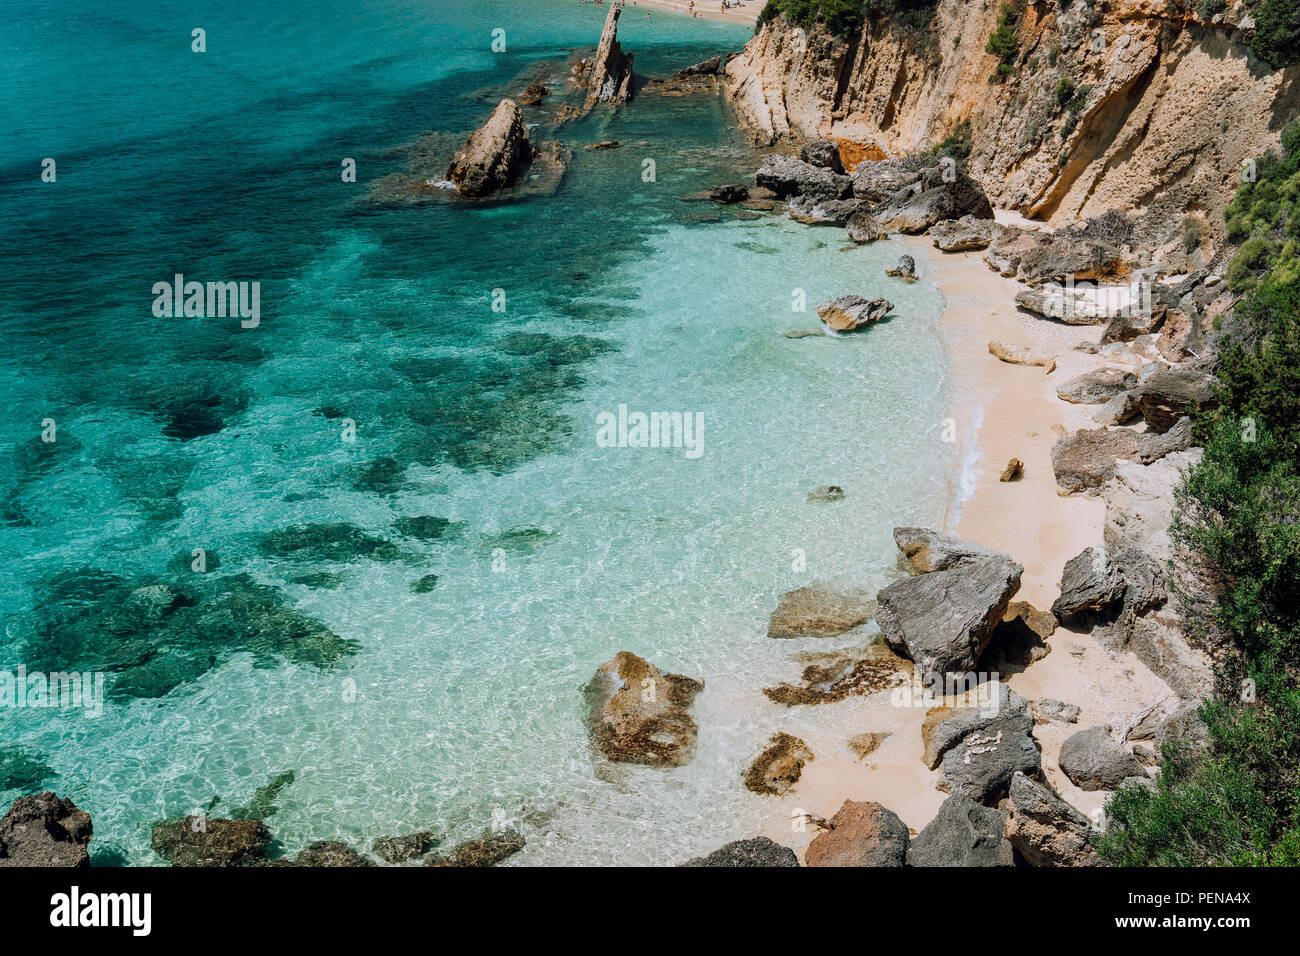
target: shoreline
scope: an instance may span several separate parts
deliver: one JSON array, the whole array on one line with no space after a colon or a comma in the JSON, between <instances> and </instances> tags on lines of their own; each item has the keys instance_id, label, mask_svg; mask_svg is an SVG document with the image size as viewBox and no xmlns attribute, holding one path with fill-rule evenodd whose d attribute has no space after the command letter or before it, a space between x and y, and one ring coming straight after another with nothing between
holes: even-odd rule
<instances>
[{"instance_id":1,"label":"shoreline","mask_svg":"<svg viewBox=\"0 0 1300 956\"><path fill-rule=\"evenodd\" d=\"M695 0L696 11L702 19L741 23L755 24L767 0L746 0L744 7L728 9L724 14L720 7L720 0ZM690 0L627 0L624 5L624 13L629 16L640 10L655 10L677 14L688 18L692 15L689 6Z\"/></svg>"}]
</instances>

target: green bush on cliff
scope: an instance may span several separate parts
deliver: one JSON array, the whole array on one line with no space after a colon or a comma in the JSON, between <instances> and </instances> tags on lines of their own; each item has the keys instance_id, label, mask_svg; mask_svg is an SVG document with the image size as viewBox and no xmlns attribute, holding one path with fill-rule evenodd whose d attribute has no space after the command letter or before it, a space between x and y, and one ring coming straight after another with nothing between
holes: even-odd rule
<instances>
[{"instance_id":1,"label":"green bush on cliff","mask_svg":"<svg viewBox=\"0 0 1300 956\"><path fill-rule=\"evenodd\" d=\"M1244 183L1226 214L1232 233L1250 236L1233 258L1229 281L1249 287L1220 346L1216 411L1200 421L1208 433L1202 461L1188 472L1176 493L1171 539L1196 561L1198 588L1213 601L1211 611L1187 598L1182 599L1190 637L1214 634L1223 650L1216 665L1217 693L1199 710L1209 732L1205 746L1164 746L1161 777L1153 790L1118 793L1108 806L1109 827L1097 844L1103 858L1116 865L1297 865L1300 861L1300 268L1295 239L1282 239L1293 224L1294 177L1300 164L1300 126L1293 124L1283 132L1283 151L1257 162L1257 181Z\"/></svg>"},{"instance_id":2,"label":"green bush on cliff","mask_svg":"<svg viewBox=\"0 0 1300 956\"><path fill-rule=\"evenodd\" d=\"M1013 65L1019 53L1019 43L1017 32L1021 13L1013 3L1006 3L1001 7L999 25L990 36L985 47L985 52L1000 57L995 73L990 77L990 82L1000 82L1010 76L1014 71Z\"/></svg>"},{"instance_id":3,"label":"green bush on cliff","mask_svg":"<svg viewBox=\"0 0 1300 956\"><path fill-rule=\"evenodd\" d=\"M1256 25L1250 44L1251 52L1274 68L1280 69L1300 61L1300 0L1257 0L1250 9Z\"/></svg>"},{"instance_id":4,"label":"green bush on cliff","mask_svg":"<svg viewBox=\"0 0 1300 956\"><path fill-rule=\"evenodd\" d=\"M866 22L876 23L887 20L903 28L913 31L927 29L938 0L769 0L758 17L757 28L781 15L793 23L807 29L818 23L823 24L833 35L846 40L856 39Z\"/></svg>"}]
</instances>

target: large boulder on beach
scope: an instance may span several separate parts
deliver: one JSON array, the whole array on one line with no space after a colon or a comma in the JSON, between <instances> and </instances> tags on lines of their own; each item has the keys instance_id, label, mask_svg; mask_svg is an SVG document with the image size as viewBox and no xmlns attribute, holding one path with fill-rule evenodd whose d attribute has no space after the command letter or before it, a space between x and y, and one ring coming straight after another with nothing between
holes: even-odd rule
<instances>
[{"instance_id":1,"label":"large boulder on beach","mask_svg":"<svg viewBox=\"0 0 1300 956\"><path fill-rule=\"evenodd\" d=\"M1037 241L1019 257L1017 276L1030 283L1094 280L1123 271L1122 251L1118 246L1106 241L1084 237L1062 231L1053 234L1041 233L1032 234Z\"/></svg>"},{"instance_id":2,"label":"large boulder on beach","mask_svg":"<svg viewBox=\"0 0 1300 956\"><path fill-rule=\"evenodd\" d=\"M78 808L70 799L60 798L50 790L41 793L17 798L0 821L0 867L86 867L90 865L87 847L93 835L91 816Z\"/></svg>"},{"instance_id":3,"label":"large boulder on beach","mask_svg":"<svg viewBox=\"0 0 1300 956\"><path fill-rule=\"evenodd\" d=\"M922 672L964 672L973 670L1020 584L1022 566L1002 556L975 560L947 570L935 571L895 582L878 593L877 621L887 641L901 653L905 652Z\"/></svg>"},{"instance_id":4,"label":"large boulder on beach","mask_svg":"<svg viewBox=\"0 0 1300 956\"><path fill-rule=\"evenodd\" d=\"M996 226L992 239L984 253L984 260L991 269L1006 277L1013 277L1017 275L1021 259L1024 254L1037 247L1042 234L1036 230L1024 229L1014 226Z\"/></svg>"},{"instance_id":5,"label":"large boulder on beach","mask_svg":"<svg viewBox=\"0 0 1300 956\"><path fill-rule=\"evenodd\" d=\"M981 186L957 166L941 164L924 168L913 183L891 196L872 211L885 229L910 234L921 233L944 220L954 220L969 216L979 219L993 220L993 210Z\"/></svg>"},{"instance_id":6,"label":"large boulder on beach","mask_svg":"<svg viewBox=\"0 0 1300 956\"><path fill-rule=\"evenodd\" d=\"M945 252L956 252L982 249L988 246L993 237L996 224L991 218L978 218L968 215L954 220L947 220L936 224L929 232L935 247Z\"/></svg>"},{"instance_id":7,"label":"large boulder on beach","mask_svg":"<svg viewBox=\"0 0 1300 956\"><path fill-rule=\"evenodd\" d=\"M225 867L258 865L264 861L271 836L265 824L259 820L237 820L192 816L172 818L154 824L151 837L151 847L171 865L186 867Z\"/></svg>"},{"instance_id":8,"label":"large boulder on beach","mask_svg":"<svg viewBox=\"0 0 1300 956\"><path fill-rule=\"evenodd\" d=\"M817 305L818 316L832 330L838 332L852 332L859 331L877 322L893 309L893 304L882 298L868 300L860 296L850 294L837 297Z\"/></svg>"},{"instance_id":9,"label":"large boulder on beach","mask_svg":"<svg viewBox=\"0 0 1300 956\"><path fill-rule=\"evenodd\" d=\"M1171 454L1149 464L1121 461L1116 463L1113 476L1105 485L1103 490L1106 506L1103 538L1108 551L1116 552L1138 547L1162 565L1173 556L1173 547L1168 532L1173 519L1174 498L1173 493L1186 471L1199 462L1203 453L1199 447Z\"/></svg>"},{"instance_id":10,"label":"large boulder on beach","mask_svg":"<svg viewBox=\"0 0 1300 956\"><path fill-rule=\"evenodd\" d=\"M790 734L780 732L773 735L768 745L749 767L744 776L744 785L752 792L770 795L784 795L790 791L800 778L804 764L814 759L814 754L804 741Z\"/></svg>"},{"instance_id":11,"label":"large boulder on beach","mask_svg":"<svg viewBox=\"0 0 1300 956\"><path fill-rule=\"evenodd\" d=\"M1139 432L1124 428L1102 428L1091 430L1080 430L1059 439L1050 452L1059 494L1085 493L1096 494L1115 473L1117 460L1138 460L1140 444Z\"/></svg>"},{"instance_id":12,"label":"large boulder on beach","mask_svg":"<svg viewBox=\"0 0 1300 956\"><path fill-rule=\"evenodd\" d=\"M860 244L882 240L887 238L888 234L879 221L869 210L860 207L848 219L845 224L848 237L854 242Z\"/></svg>"},{"instance_id":13,"label":"large boulder on beach","mask_svg":"<svg viewBox=\"0 0 1300 956\"><path fill-rule=\"evenodd\" d=\"M909 843L907 862L912 867L993 867L1014 865L1014 853L1011 845L1004 836L1004 816L996 809L984 806L962 794L953 794L945 801L932 821Z\"/></svg>"},{"instance_id":14,"label":"large boulder on beach","mask_svg":"<svg viewBox=\"0 0 1300 956\"><path fill-rule=\"evenodd\" d=\"M445 178L455 184L461 196L475 198L489 195L518 182L535 154L529 142L521 109L514 100L507 98L500 102L484 125L470 135L462 149L455 154Z\"/></svg>"},{"instance_id":15,"label":"large boulder on beach","mask_svg":"<svg viewBox=\"0 0 1300 956\"><path fill-rule=\"evenodd\" d=\"M1061 746L1058 761L1061 770L1070 781L1084 791L1116 790L1124 780L1130 777L1147 777L1141 762L1112 738L1107 727L1098 725L1079 731L1067 738Z\"/></svg>"},{"instance_id":16,"label":"large boulder on beach","mask_svg":"<svg viewBox=\"0 0 1300 956\"><path fill-rule=\"evenodd\" d=\"M829 822L832 828L819 834L805 851L805 864L810 867L900 867L906 864L909 831L899 817L879 803L846 801Z\"/></svg>"},{"instance_id":17,"label":"large boulder on beach","mask_svg":"<svg viewBox=\"0 0 1300 956\"><path fill-rule=\"evenodd\" d=\"M796 855L792 849L779 845L767 837L761 836L749 839L734 841L703 857L693 859L682 865L690 867L795 867L799 865Z\"/></svg>"},{"instance_id":18,"label":"large boulder on beach","mask_svg":"<svg viewBox=\"0 0 1300 956\"><path fill-rule=\"evenodd\" d=\"M677 674L667 674L631 652L621 651L612 660L601 666L584 690L588 708L588 730L594 746L610 761L665 766L685 765L693 755L698 729L688 709L704 685L700 681Z\"/></svg>"},{"instance_id":19,"label":"large boulder on beach","mask_svg":"<svg viewBox=\"0 0 1300 956\"><path fill-rule=\"evenodd\" d=\"M1090 842L1091 828L1087 819L1045 785L1019 772L1011 781L1007 803L1004 807L1006 814L1004 835L1028 865L1037 867L1096 866L1102 865Z\"/></svg>"},{"instance_id":20,"label":"large boulder on beach","mask_svg":"<svg viewBox=\"0 0 1300 956\"><path fill-rule=\"evenodd\" d=\"M852 194L852 180L829 169L814 166L795 157L784 154L768 154L755 175L756 185L772 190L778 198L801 196L825 199L848 199Z\"/></svg>"},{"instance_id":21,"label":"large boulder on beach","mask_svg":"<svg viewBox=\"0 0 1300 956\"><path fill-rule=\"evenodd\" d=\"M1052 605L1052 613L1059 619L1066 619L1082 613L1101 613L1112 608L1122 600L1126 590L1126 583L1118 566L1112 562L1102 548L1088 547L1065 564L1062 572L1061 593Z\"/></svg>"},{"instance_id":22,"label":"large boulder on beach","mask_svg":"<svg viewBox=\"0 0 1300 956\"><path fill-rule=\"evenodd\" d=\"M1117 396L1125 393L1137 384L1137 376L1128 370L1109 368L1100 368L1082 374L1071 379L1057 388L1057 394L1060 399L1069 403L1095 405L1104 403Z\"/></svg>"},{"instance_id":23,"label":"large boulder on beach","mask_svg":"<svg viewBox=\"0 0 1300 956\"><path fill-rule=\"evenodd\" d=\"M1029 703L1001 681L988 681L962 693L944 697L941 704L928 710L922 723L923 762L931 771L939 767L947 753L973 732L985 729L1001 716L1020 716L1032 713Z\"/></svg>"},{"instance_id":24,"label":"large boulder on beach","mask_svg":"<svg viewBox=\"0 0 1300 956\"><path fill-rule=\"evenodd\" d=\"M853 590L839 589L816 583L784 593L779 599L777 608L770 617L768 636L774 638L815 638L834 637L867 622L875 614L876 604L867 593Z\"/></svg>"},{"instance_id":25,"label":"large boulder on beach","mask_svg":"<svg viewBox=\"0 0 1300 956\"><path fill-rule=\"evenodd\" d=\"M853 196L873 204L883 203L902 190L913 186L918 182L923 164L910 160L879 160L859 163L852 175Z\"/></svg>"},{"instance_id":26,"label":"large boulder on beach","mask_svg":"<svg viewBox=\"0 0 1300 956\"><path fill-rule=\"evenodd\" d=\"M633 91L633 55L624 53L617 37L617 22L621 13L621 5L613 5L609 10L587 81L587 94L585 107L588 111L598 103L626 103L631 99Z\"/></svg>"},{"instance_id":27,"label":"large boulder on beach","mask_svg":"<svg viewBox=\"0 0 1300 956\"><path fill-rule=\"evenodd\" d=\"M937 785L941 791L964 795L977 802L991 805L1006 796L1013 776L1018 772L1038 775L1041 771L1041 755L1033 734L1034 718L1026 705L1000 711L989 717L980 716L980 721L945 752L940 766L942 775Z\"/></svg>"},{"instance_id":28,"label":"large boulder on beach","mask_svg":"<svg viewBox=\"0 0 1300 956\"><path fill-rule=\"evenodd\" d=\"M908 526L894 528L892 533L896 544L914 570L923 573L946 570L986 558L1000 558L1010 561L1009 557L1001 552L967 541L954 535L925 528Z\"/></svg>"},{"instance_id":29,"label":"large boulder on beach","mask_svg":"<svg viewBox=\"0 0 1300 956\"><path fill-rule=\"evenodd\" d=\"M1207 372L1190 367L1175 367L1160 370L1145 378L1135 390L1136 402L1150 429L1157 432L1167 432L1192 410L1209 408L1218 403L1213 391L1214 378Z\"/></svg>"}]
</instances>

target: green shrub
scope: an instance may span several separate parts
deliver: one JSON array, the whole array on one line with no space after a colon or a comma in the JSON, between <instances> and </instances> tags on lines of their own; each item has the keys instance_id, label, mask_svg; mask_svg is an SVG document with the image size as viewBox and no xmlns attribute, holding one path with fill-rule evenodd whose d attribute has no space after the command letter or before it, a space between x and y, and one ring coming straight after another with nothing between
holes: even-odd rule
<instances>
[{"instance_id":1,"label":"green shrub","mask_svg":"<svg viewBox=\"0 0 1300 956\"><path fill-rule=\"evenodd\" d=\"M860 34L866 22L890 21L909 32L927 31L938 0L768 0L758 19L756 29L780 15L806 29L817 23L823 24L832 34L843 39L854 39Z\"/></svg>"},{"instance_id":2,"label":"green shrub","mask_svg":"<svg viewBox=\"0 0 1300 956\"><path fill-rule=\"evenodd\" d=\"M989 78L993 82L1002 82L1014 73L1014 63L1019 53L1019 43L1017 32L1020 16L1018 9L1011 3L1005 3L1000 10L999 24L986 43L985 52L1000 57L995 73Z\"/></svg>"},{"instance_id":3,"label":"green shrub","mask_svg":"<svg viewBox=\"0 0 1300 956\"><path fill-rule=\"evenodd\" d=\"M1255 55L1276 69L1280 69L1300 61L1300 0L1259 0L1250 8L1256 24L1255 32L1250 43L1250 48Z\"/></svg>"},{"instance_id":4,"label":"green shrub","mask_svg":"<svg viewBox=\"0 0 1300 956\"><path fill-rule=\"evenodd\" d=\"M1055 95L1058 106L1065 106L1073 97L1076 90L1076 84L1068 77L1062 76L1058 78L1055 89Z\"/></svg>"}]
</instances>

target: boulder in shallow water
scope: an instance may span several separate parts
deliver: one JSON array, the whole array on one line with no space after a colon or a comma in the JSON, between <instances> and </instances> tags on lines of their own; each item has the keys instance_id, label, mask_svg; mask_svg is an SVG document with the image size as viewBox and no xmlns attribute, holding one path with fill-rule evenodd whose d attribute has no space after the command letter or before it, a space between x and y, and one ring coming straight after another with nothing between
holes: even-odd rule
<instances>
[{"instance_id":1,"label":"boulder in shallow water","mask_svg":"<svg viewBox=\"0 0 1300 956\"><path fill-rule=\"evenodd\" d=\"M37 794L17 798L0 821L0 867L54 867L67 868L88 867L90 863L87 847L93 835L93 825L90 817L70 800L47 791Z\"/></svg>"},{"instance_id":2,"label":"boulder in shallow water","mask_svg":"<svg viewBox=\"0 0 1300 956\"><path fill-rule=\"evenodd\" d=\"M664 766L683 766L693 756L698 727L687 709L704 686L702 682L681 675L665 674L632 652L620 651L614 659L601 666L584 690L589 709L588 728L593 744L609 761Z\"/></svg>"},{"instance_id":3,"label":"boulder in shallow water","mask_svg":"<svg viewBox=\"0 0 1300 956\"><path fill-rule=\"evenodd\" d=\"M373 843L372 850L380 859L393 864L408 862L418 859L437 847L440 842L431 831L424 830L405 835L380 838Z\"/></svg>"},{"instance_id":4,"label":"boulder in shallow water","mask_svg":"<svg viewBox=\"0 0 1300 956\"><path fill-rule=\"evenodd\" d=\"M868 300L858 295L843 295L817 305L817 314L831 330L838 332L854 332L859 331L875 323L892 311L894 304L882 298Z\"/></svg>"},{"instance_id":5,"label":"boulder in shallow water","mask_svg":"<svg viewBox=\"0 0 1300 956\"><path fill-rule=\"evenodd\" d=\"M485 832L482 837L461 843L449 855L431 857L425 865L437 867L485 867L494 866L522 850L526 844L524 836L513 829L494 832Z\"/></svg>"},{"instance_id":6,"label":"boulder in shallow water","mask_svg":"<svg viewBox=\"0 0 1300 956\"><path fill-rule=\"evenodd\" d=\"M464 146L454 157L445 178L456 185L459 195L470 198L484 197L514 184L520 180L534 156L534 149L529 142L521 110L516 102L506 97L500 102L484 125L470 135Z\"/></svg>"},{"instance_id":7,"label":"boulder in shallow water","mask_svg":"<svg viewBox=\"0 0 1300 956\"><path fill-rule=\"evenodd\" d=\"M800 778L804 764L814 759L814 754L804 741L788 733L775 733L771 739L768 746L754 761L744 775L744 783L747 789L759 794L784 795L790 791Z\"/></svg>"},{"instance_id":8,"label":"boulder in shallow water","mask_svg":"<svg viewBox=\"0 0 1300 956\"><path fill-rule=\"evenodd\" d=\"M894 813L878 803L846 801L830 820L832 829L821 833L811 842L805 854L806 865L810 867L901 867L906 863L909 834L907 827Z\"/></svg>"},{"instance_id":9,"label":"boulder in shallow water","mask_svg":"<svg viewBox=\"0 0 1300 956\"><path fill-rule=\"evenodd\" d=\"M778 844L766 837L760 836L751 839L734 841L703 857L693 859L681 865L691 867L798 867L798 861L794 851Z\"/></svg>"},{"instance_id":10,"label":"boulder in shallow water","mask_svg":"<svg viewBox=\"0 0 1300 956\"><path fill-rule=\"evenodd\" d=\"M887 239L888 233L876 218L866 209L860 208L849 217L846 223L846 229L848 236L853 242L861 244Z\"/></svg>"},{"instance_id":11,"label":"boulder in shallow water","mask_svg":"<svg viewBox=\"0 0 1300 956\"><path fill-rule=\"evenodd\" d=\"M888 268L884 271L887 276L903 279L905 281L915 281L917 277L915 266L915 260L909 255L902 255L899 259L896 267Z\"/></svg>"},{"instance_id":12,"label":"boulder in shallow water","mask_svg":"<svg viewBox=\"0 0 1300 956\"><path fill-rule=\"evenodd\" d=\"M787 592L781 596L769 622L768 636L774 638L834 637L867 622L875 612L875 603L867 593L834 589L820 584L814 584Z\"/></svg>"},{"instance_id":13,"label":"boulder in shallow water","mask_svg":"<svg viewBox=\"0 0 1300 956\"><path fill-rule=\"evenodd\" d=\"M323 868L358 867L368 867L373 865L349 846L337 841L318 841L311 844L300 852L292 865Z\"/></svg>"}]
</instances>

